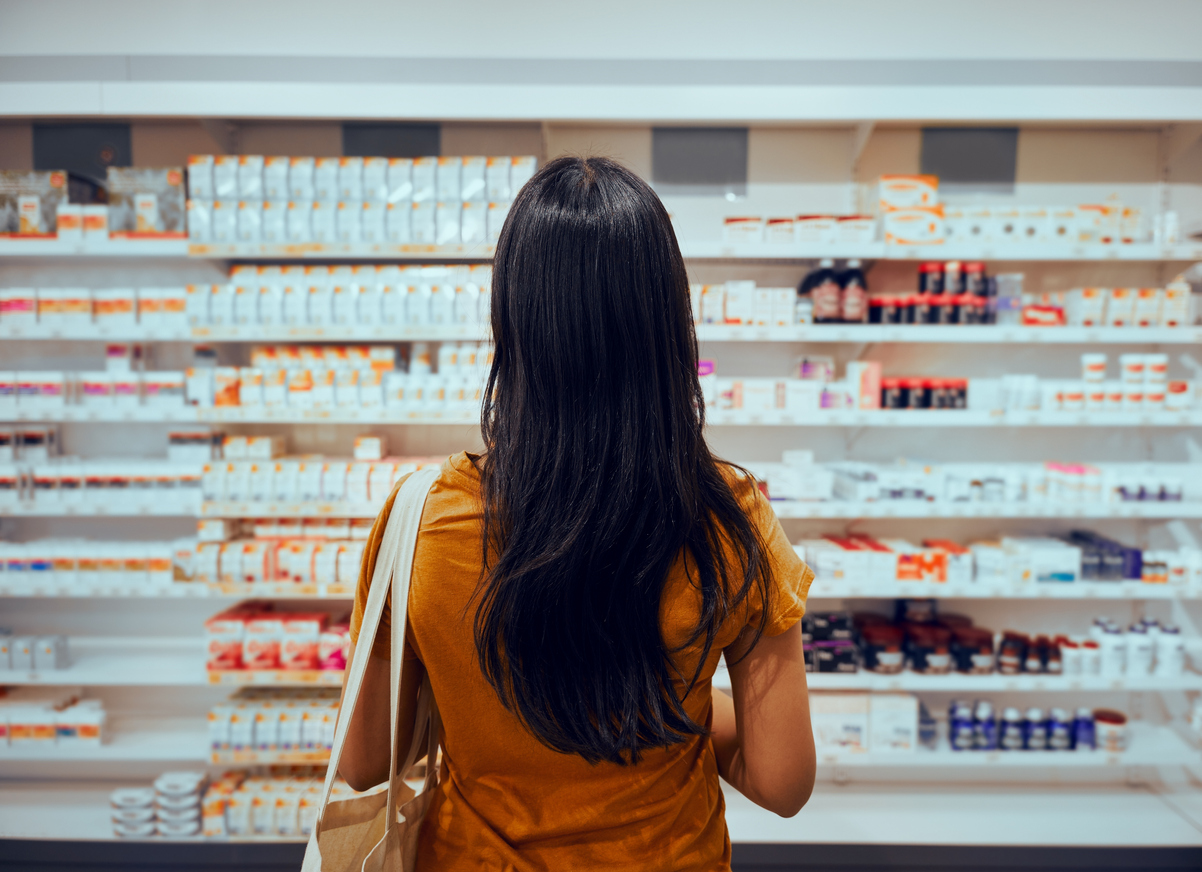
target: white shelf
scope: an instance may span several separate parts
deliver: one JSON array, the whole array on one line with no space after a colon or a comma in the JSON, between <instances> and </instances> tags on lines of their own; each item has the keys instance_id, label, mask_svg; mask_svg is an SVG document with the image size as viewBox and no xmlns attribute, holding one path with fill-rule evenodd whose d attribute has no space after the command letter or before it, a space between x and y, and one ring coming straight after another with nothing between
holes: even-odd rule
<instances>
[{"instance_id":1,"label":"white shelf","mask_svg":"<svg viewBox=\"0 0 1202 872\"><path fill-rule=\"evenodd\" d=\"M1018 412L953 410L817 411L806 413L723 411L707 411L707 424L714 426L873 427L1202 427L1202 411L1161 412ZM0 421L61 422L256 423L364 423L428 425L451 424L479 425L479 411L475 409L425 412L357 408L291 409L287 407L269 411L260 407L205 407L183 406L167 409L142 406L134 408L97 408L71 405L53 409L27 409L0 410Z\"/></svg>"},{"instance_id":2,"label":"white shelf","mask_svg":"<svg viewBox=\"0 0 1202 872\"><path fill-rule=\"evenodd\" d=\"M868 324L764 326L713 324L697 324L697 339L706 342L878 343L944 344L1137 345L1202 343L1202 328L1029 327L985 325L880 325ZM488 325L468 324L415 326L411 325L366 325L294 326L246 325L155 328L137 324L119 328L93 324L59 326L41 323L26 327L0 324L0 339L29 340L256 342L322 341L366 342L431 341L487 341Z\"/></svg>"},{"instance_id":3,"label":"white shelf","mask_svg":"<svg viewBox=\"0 0 1202 872\"><path fill-rule=\"evenodd\" d=\"M680 244L683 257L691 259L745 260L813 260L822 258L876 260L914 260L1027 261L1181 261L1202 259L1202 244L1194 243L1166 246L1150 244L1084 245L1065 246L1047 243L1008 244L1003 243L958 244L944 243L916 246L903 246L877 241L868 243L808 243L804 244L768 243L686 242Z\"/></svg>"},{"instance_id":4,"label":"white shelf","mask_svg":"<svg viewBox=\"0 0 1202 872\"><path fill-rule=\"evenodd\" d=\"M198 582L185 582L166 584L155 584L120 578L98 584L11 582L0 575L0 597L17 598L87 599L92 598L179 599L297 599L348 600L354 598L354 588L347 585L329 584L317 585L276 582L252 584L206 584Z\"/></svg>"},{"instance_id":5,"label":"white shelf","mask_svg":"<svg viewBox=\"0 0 1202 872\"><path fill-rule=\"evenodd\" d=\"M1022 412L951 410L816 411L807 413L786 413L777 411L752 413L741 410L707 411L706 423L713 426L880 427L1039 427L1048 426L1071 427L1186 427L1202 425L1202 412L1193 411L1173 412L1096 412L1026 411Z\"/></svg>"},{"instance_id":6,"label":"white shelf","mask_svg":"<svg viewBox=\"0 0 1202 872\"><path fill-rule=\"evenodd\" d=\"M35 502L22 502L17 505L0 505L0 517L142 517L146 516L163 517L195 517L200 514L201 504L197 501L190 505L167 502L160 502L145 504L124 504L115 500L109 504L89 505L57 504L53 501Z\"/></svg>"},{"instance_id":7,"label":"white shelf","mask_svg":"<svg viewBox=\"0 0 1202 872\"><path fill-rule=\"evenodd\" d=\"M89 324L62 326L41 323L27 327L0 324L0 339L23 340L131 341L154 342L180 341L189 342L291 342L308 341L381 342L416 341L485 341L488 335L488 327L476 324L431 325L427 326L395 325L270 326L248 325L163 328L148 327L138 324L123 327Z\"/></svg>"},{"instance_id":8,"label":"white shelf","mask_svg":"<svg viewBox=\"0 0 1202 872\"><path fill-rule=\"evenodd\" d=\"M1178 677L1128 676L1114 678L1098 676L1012 675L991 674L985 675L968 675L954 672L944 675L929 675L907 672L891 675L861 671L853 674L821 673L807 673L807 683L811 691L844 690L873 692L888 691L988 693L1007 692L1134 692L1202 689L1202 675L1190 672ZM729 686L729 679L723 674L723 679ZM720 681L716 673L715 686Z\"/></svg>"},{"instance_id":9,"label":"white shelf","mask_svg":"<svg viewBox=\"0 0 1202 872\"><path fill-rule=\"evenodd\" d=\"M239 686L342 686L342 672L314 670L236 670L209 673L204 667L204 638L142 638L71 637L69 664L65 669L29 671L0 670L0 685L109 686L198 686L206 685Z\"/></svg>"},{"instance_id":10,"label":"white shelf","mask_svg":"<svg viewBox=\"0 0 1202 872\"><path fill-rule=\"evenodd\" d=\"M131 423L313 423L450 424L479 424L478 409L434 412L428 413L384 409L351 408L297 409L284 408L268 411L262 408L237 406L223 407L180 406L162 409L148 406L125 408L96 408L77 405L69 405L54 409L36 409L20 408L10 411L0 410L0 420L54 423L86 422Z\"/></svg>"},{"instance_id":11,"label":"white shelf","mask_svg":"<svg viewBox=\"0 0 1202 872\"><path fill-rule=\"evenodd\" d=\"M1027 767L1087 769L1123 766L1176 766L1202 763L1202 751L1192 747L1170 728L1139 722L1129 724L1129 742L1127 751L1119 753L1100 751L954 751L948 745L934 750L921 747L912 752L830 752L819 749L818 766L912 768L921 771L928 768L959 769L1023 768Z\"/></svg>"},{"instance_id":12,"label":"white shelf","mask_svg":"<svg viewBox=\"0 0 1202 872\"><path fill-rule=\"evenodd\" d=\"M0 237L0 257L183 257L187 255L188 247L186 240L177 238L171 239L105 239L89 241L71 241L48 237L40 238Z\"/></svg>"},{"instance_id":13,"label":"white shelf","mask_svg":"<svg viewBox=\"0 0 1202 872\"><path fill-rule=\"evenodd\" d=\"M1109 345L1132 344L1194 344L1202 342L1202 329L1196 326L1175 328L1067 327L1027 327L1003 325L884 325L868 324L761 326L714 324L697 324L696 330L698 341L727 342L893 343L952 344L1090 344Z\"/></svg>"},{"instance_id":14,"label":"white shelf","mask_svg":"<svg viewBox=\"0 0 1202 872\"><path fill-rule=\"evenodd\" d=\"M913 597L948 599L1045 599L1158 600L1193 599L1202 596L1202 591L1191 585L1181 587L1137 582L1107 582L1085 581L1066 583L995 584L985 582L965 584L883 581L879 583L841 580L827 580L820 577L814 580L809 595L809 599L826 598L856 599Z\"/></svg>"},{"instance_id":15,"label":"white shelf","mask_svg":"<svg viewBox=\"0 0 1202 872\"><path fill-rule=\"evenodd\" d=\"M775 500L770 503L780 519L941 518L1070 518L1191 519L1202 518L1202 502L1151 502L1108 503L998 502L931 502L916 500L887 500L868 502L842 502L838 501L816 502Z\"/></svg>"},{"instance_id":16,"label":"white shelf","mask_svg":"<svg viewBox=\"0 0 1202 872\"><path fill-rule=\"evenodd\" d=\"M188 243L187 256L195 258L238 259L308 259L433 261L448 259L487 261L492 259L496 245L483 243L440 245L423 244L321 243L272 244L246 243Z\"/></svg>"},{"instance_id":17,"label":"white shelf","mask_svg":"<svg viewBox=\"0 0 1202 872\"><path fill-rule=\"evenodd\" d=\"M210 684L204 669L204 647L202 638L150 637L70 637L69 642L69 664L65 669L29 671L0 670L0 685L111 686L197 686Z\"/></svg>"},{"instance_id":18,"label":"white shelf","mask_svg":"<svg viewBox=\"0 0 1202 872\"><path fill-rule=\"evenodd\" d=\"M1058 503L969 503L887 500L868 502L815 502L776 500L770 503L780 519L951 519L974 518L1149 519L1202 519L1202 502ZM141 516L231 518L376 518L382 504L350 502L297 502L213 501L187 505L170 503L87 505L74 505L32 501L0 506L0 517L137 517Z\"/></svg>"},{"instance_id":19,"label":"white shelf","mask_svg":"<svg viewBox=\"0 0 1202 872\"><path fill-rule=\"evenodd\" d=\"M209 739L206 720L201 716L191 717L157 717L112 719L104 726L105 740L104 744L68 746L51 744L45 746L30 744L0 747L0 773L4 770L4 763L23 761L101 762L168 761L201 764L209 761Z\"/></svg>"}]
</instances>

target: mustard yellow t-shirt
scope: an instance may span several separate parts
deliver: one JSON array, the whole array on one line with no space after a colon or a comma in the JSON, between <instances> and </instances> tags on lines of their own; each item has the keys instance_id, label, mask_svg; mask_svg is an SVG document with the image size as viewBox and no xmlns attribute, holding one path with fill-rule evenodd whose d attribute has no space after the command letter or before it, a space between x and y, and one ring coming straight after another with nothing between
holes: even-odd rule
<instances>
[{"instance_id":1,"label":"mustard yellow t-shirt","mask_svg":"<svg viewBox=\"0 0 1202 872\"><path fill-rule=\"evenodd\" d=\"M542 746L500 702L478 666L469 604L482 570L479 476L470 456L460 452L444 464L425 505L417 541L408 606L407 645L427 669L443 721L441 782L421 831L417 866L432 870L514 870L695 870L701 872L729 869L730 847L712 740L703 736L645 754L639 765L593 764ZM766 542L774 581L765 633L779 635L801 619L813 574L794 552L768 502L750 482L732 471L728 481ZM694 721L709 725L712 714L711 680L722 652L747 625L758 623L763 606L756 596L721 626L697 684L684 703ZM661 627L668 646L677 647L697 621L700 597L687 580L683 555L670 570L661 605ZM373 527L363 563L351 625L351 639L357 639L380 540L396 494L394 490ZM386 609L373 651L389 655L389 613ZM702 646L699 642L679 655L695 667Z\"/></svg>"}]
</instances>

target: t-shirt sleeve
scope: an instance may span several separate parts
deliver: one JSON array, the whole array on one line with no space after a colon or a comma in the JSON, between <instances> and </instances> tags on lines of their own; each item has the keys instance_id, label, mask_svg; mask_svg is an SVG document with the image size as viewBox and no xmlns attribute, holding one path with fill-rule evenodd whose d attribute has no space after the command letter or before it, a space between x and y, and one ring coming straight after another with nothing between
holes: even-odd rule
<instances>
[{"instance_id":1,"label":"t-shirt sleeve","mask_svg":"<svg viewBox=\"0 0 1202 872\"><path fill-rule=\"evenodd\" d=\"M764 626L764 635L775 636L787 631L805 615L807 595L814 577L813 572L798 555L786 535L776 514L767 498L751 483L750 493L744 497L744 504L748 509L748 516L756 526L766 547L766 556L771 573L771 584L768 591L768 611ZM762 598L758 591L751 594L748 611L748 626L757 626L765 609Z\"/></svg>"},{"instance_id":2,"label":"t-shirt sleeve","mask_svg":"<svg viewBox=\"0 0 1202 872\"><path fill-rule=\"evenodd\" d=\"M370 532L361 564L349 629L351 641L357 644L361 629L368 595L371 585L382 540L391 511L400 488L408 476L406 475L397 483L377 517ZM375 655L384 658L389 658L391 649L391 608L390 601L386 599L372 651Z\"/></svg>"}]
</instances>

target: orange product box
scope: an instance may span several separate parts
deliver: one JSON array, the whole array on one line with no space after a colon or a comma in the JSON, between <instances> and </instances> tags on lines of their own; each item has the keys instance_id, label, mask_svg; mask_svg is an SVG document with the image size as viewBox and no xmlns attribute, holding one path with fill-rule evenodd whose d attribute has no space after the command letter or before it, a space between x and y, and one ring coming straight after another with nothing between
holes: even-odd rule
<instances>
[{"instance_id":1,"label":"orange product box","mask_svg":"<svg viewBox=\"0 0 1202 872\"><path fill-rule=\"evenodd\" d=\"M882 175L879 179L879 194L880 208L883 210L938 206L938 177L931 175Z\"/></svg>"},{"instance_id":2,"label":"orange product box","mask_svg":"<svg viewBox=\"0 0 1202 872\"><path fill-rule=\"evenodd\" d=\"M943 207L937 205L894 209L883 212L882 219L886 242L895 245L922 245L943 244L945 235Z\"/></svg>"},{"instance_id":3,"label":"orange product box","mask_svg":"<svg viewBox=\"0 0 1202 872\"><path fill-rule=\"evenodd\" d=\"M324 613L289 613L282 615L282 643L280 651L280 666L284 669L308 670L317 669L319 665L319 641L329 616Z\"/></svg>"}]
</instances>

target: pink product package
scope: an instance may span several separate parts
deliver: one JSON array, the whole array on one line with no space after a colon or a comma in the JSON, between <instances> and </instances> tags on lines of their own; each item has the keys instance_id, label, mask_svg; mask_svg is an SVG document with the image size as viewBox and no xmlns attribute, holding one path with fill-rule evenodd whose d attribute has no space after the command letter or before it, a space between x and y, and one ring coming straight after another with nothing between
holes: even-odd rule
<instances>
[{"instance_id":1,"label":"pink product package","mask_svg":"<svg viewBox=\"0 0 1202 872\"><path fill-rule=\"evenodd\" d=\"M219 614L206 621L205 627L207 650L206 670L243 669L243 647L246 624L249 614L235 610L231 610Z\"/></svg>"},{"instance_id":2,"label":"pink product package","mask_svg":"<svg viewBox=\"0 0 1202 872\"><path fill-rule=\"evenodd\" d=\"M247 620L243 645L243 668L255 670L267 670L280 668L280 657L284 623L281 616L267 613L254 616Z\"/></svg>"},{"instance_id":3,"label":"pink product package","mask_svg":"<svg viewBox=\"0 0 1202 872\"><path fill-rule=\"evenodd\" d=\"M339 671L344 671L347 665L347 655L349 648L349 622L344 620L330 625L321 632L318 647L318 657L320 670Z\"/></svg>"},{"instance_id":4,"label":"pink product package","mask_svg":"<svg viewBox=\"0 0 1202 872\"><path fill-rule=\"evenodd\" d=\"M294 613L281 616L283 621L280 654L280 669L307 670L317 669L319 664L319 644L328 615L322 613Z\"/></svg>"}]
</instances>

